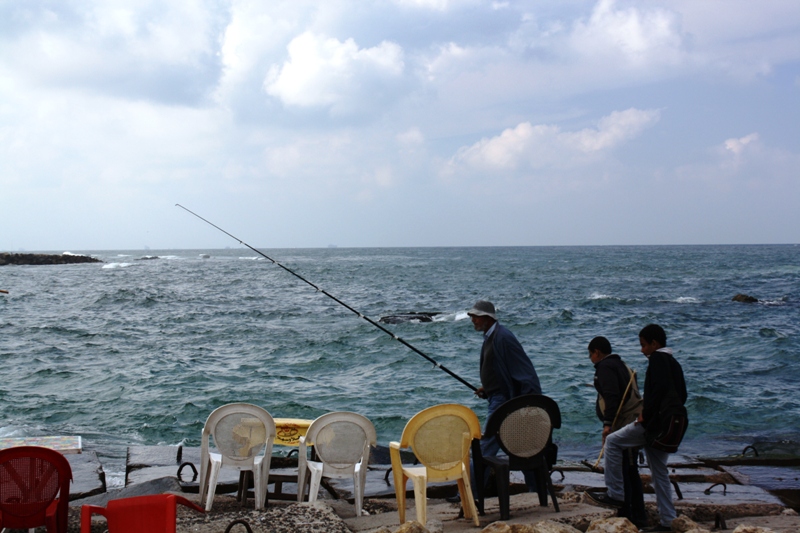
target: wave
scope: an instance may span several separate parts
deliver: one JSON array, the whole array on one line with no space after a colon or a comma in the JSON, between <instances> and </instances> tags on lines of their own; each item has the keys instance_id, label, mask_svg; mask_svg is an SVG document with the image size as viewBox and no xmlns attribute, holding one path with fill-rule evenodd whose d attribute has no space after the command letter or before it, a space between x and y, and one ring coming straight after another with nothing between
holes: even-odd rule
<instances>
[{"instance_id":1,"label":"wave","mask_svg":"<svg viewBox=\"0 0 800 533\"><path fill-rule=\"evenodd\" d=\"M104 269L109 269L124 268L129 267L134 265L133 263L119 262L111 262L113 263L108 263L103 265L101 268Z\"/></svg>"}]
</instances>

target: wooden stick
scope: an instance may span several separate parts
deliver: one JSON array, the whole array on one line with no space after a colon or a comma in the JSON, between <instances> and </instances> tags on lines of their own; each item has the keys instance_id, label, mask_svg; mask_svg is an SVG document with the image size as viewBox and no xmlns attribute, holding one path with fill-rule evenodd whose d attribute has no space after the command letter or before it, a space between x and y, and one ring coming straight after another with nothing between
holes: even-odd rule
<instances>
[{"instance_id":1,"label":"wooden stick","mask_svg":"<svg viewBox=\"0 0 800 533\"><path fill-rule=\"evenodd\" d=\"M612 424L612 429L614 425L615 425L627 396L636 375L635 371L629 369L631 376L624 393L622 397L613 421ZM605 447L605 440L597 459L594 465L594 469L598 467L603 456Z\"/></svg>"}]
</instances>

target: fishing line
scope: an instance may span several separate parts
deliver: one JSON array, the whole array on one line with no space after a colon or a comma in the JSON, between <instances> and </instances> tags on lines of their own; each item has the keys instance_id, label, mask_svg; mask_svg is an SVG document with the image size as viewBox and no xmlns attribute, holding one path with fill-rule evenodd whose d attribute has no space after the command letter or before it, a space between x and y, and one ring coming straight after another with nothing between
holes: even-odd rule
<instances>
[{"instance_id":1,"label":"fishing line","mask_svg":"<svg viewBox=\"0 0 800 533\"><path fill-rule=\"evenodd\" d=\"M259 250L251 246L237 237L194 212L180 204L175 205L181 208L220 231L224 233L246 247L260 255L279 267L333 300L339 304L404 345L446 373L474 391L477 391L476 387L432 358L403 339L355 309L282 264L268 256Z\"/></svg>"}]
</instances>

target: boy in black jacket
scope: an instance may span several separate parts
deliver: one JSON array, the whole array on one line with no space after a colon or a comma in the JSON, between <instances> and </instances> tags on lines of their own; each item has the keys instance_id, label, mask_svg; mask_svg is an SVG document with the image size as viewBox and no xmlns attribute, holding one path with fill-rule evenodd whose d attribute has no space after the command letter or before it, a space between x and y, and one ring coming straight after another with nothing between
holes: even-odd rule
<instances>
[{"instance_id":1,"label":"boy in black jacket","mask_svg":"<svg viewBox=\"0 0 800 533\"><path fill-rule=\"evenodd\" d=\"M653 528L654 531L669 531L676 514L672 499L672 490L667 467L668 453L645 445L645 434L647 430L656 431L662 426L659 416L660 406L673 386L681 400L685 404L687 394L682 368L672 355L672 350L666 347L666 334L662 327L651 323L640 331L639 338L642 352L649 360L645 378L643 411L638 420L608 435L605 445L605 458L604 475L607 488L607 493L586 493L590 500L605 506L620 508L624 505L624 488L622 462L622 451L627 449L643 445L651 473L653 486L655 490L660 523Z\"/></svg>"}]
</instances>

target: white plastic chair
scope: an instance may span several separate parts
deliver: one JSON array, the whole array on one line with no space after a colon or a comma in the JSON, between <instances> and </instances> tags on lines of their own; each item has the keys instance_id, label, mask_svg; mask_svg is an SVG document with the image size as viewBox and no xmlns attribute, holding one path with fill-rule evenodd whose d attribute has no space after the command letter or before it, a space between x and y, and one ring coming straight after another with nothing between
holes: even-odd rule
<instances>
[{"instance_id":1,"label":"white plastic chair","mask_svg":"<svg viewBox=\"0 0 800 533\"><path fill-rule=\"evenodd\" d=\"M211 511L220 470L223 465L237 468L241 472L252 471L254 480L255 508L262 509L265 503L273 442L276 435L276 427L272 416L261 407L244 403L234 403L219 407L210 414L203 429L201 447L200 498L201 507L205 501L205 511ZM209 451L209 436L213 436L214 443L219 453Z\"/></svg>"},{"instance_id":2,"label":"white plastic chair","mask_svg":"<svg viewBox=\"0 0 800 533\"><path fill-rule=\"evenodd\" d=\"M306 485L309 477L309 502L316 501L322 477L342 479L352 477L354 484L354 493L356 516L361 516L365 483L370 450L370 446L375 446L377 442L376 431L373 424L364 416L350 412L333 412L321 416L311 423L305 436L300 438L298 454L298 502L303 501ZM318 460L308 460L307 455L308 446L313 446Z\"/></svg>"}]
</instances>

